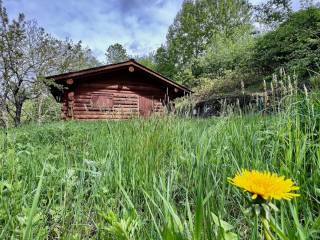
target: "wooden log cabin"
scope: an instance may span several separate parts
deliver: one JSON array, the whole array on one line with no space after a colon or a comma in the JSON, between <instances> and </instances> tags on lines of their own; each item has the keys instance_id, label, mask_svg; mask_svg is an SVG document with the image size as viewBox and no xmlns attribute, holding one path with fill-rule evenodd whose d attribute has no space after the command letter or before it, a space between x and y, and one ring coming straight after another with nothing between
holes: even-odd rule
<instances>
[{"instance_id":1,"label":"wooden log cabin","mask_svg":"<svg viewBox=\"0 0 320 240\"><path fill-rule=\"evenodd\" d=\"M153 113L162 113L165 107L171 100L192 93L189 89L181 85L176 83L144 66L131 59L129 61L92 68L79 71L62 74L46 77L48 79L53 79L56 84L50 87L51 92L56 100L61 103L61 115L62 119L127 119L136 116L148 117Z\"/></svg>"}]
</instances>

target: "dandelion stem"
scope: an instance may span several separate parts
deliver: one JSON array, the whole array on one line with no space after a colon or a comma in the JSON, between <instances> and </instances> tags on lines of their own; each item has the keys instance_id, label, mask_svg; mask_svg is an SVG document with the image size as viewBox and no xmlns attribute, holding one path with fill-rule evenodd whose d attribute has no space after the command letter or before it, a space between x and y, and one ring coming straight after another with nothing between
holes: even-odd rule
<instances>
[{"instance_id":1,"label":"dandelion stem","mask_svg":"<svg viewBox=\"0 0 320 240\"><path fill-rule=\"evenodd\" d=\"M262 220L262 224L263 228L262 230L266 240L275 240L275 238L272 234L270 230L270 228L269 221L264 217L262 217L261 220Z\"/></svg>"}]
</instances>

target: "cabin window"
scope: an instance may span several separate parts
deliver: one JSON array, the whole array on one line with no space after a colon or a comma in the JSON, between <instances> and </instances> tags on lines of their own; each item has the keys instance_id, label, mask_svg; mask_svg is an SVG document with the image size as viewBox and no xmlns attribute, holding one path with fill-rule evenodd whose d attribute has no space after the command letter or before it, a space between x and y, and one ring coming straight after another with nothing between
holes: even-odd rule
<instances>
[{"instance_id":1,"label":"cabin window","mask_svg":"<svg viewBox=\"0 0 320 240\"><path fill-rule=\"evenodd\" d=\"M112 96L104 95L99 95L95 96L92 96L91 101L91 109L94 110L104 111L107 110L112 110L113 106L113 101Z\"/></svg>"}]
</instances>

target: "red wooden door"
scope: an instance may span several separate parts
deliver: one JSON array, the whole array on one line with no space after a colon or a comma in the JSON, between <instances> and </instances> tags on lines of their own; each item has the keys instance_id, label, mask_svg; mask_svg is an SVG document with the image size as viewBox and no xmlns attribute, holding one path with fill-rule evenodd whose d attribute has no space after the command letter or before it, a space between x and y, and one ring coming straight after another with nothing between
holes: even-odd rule
<instances>
[{"instance_id":1,"label":"red wooden door","mask_svg":"<svg viewBox=\"0 0 320 240\"><path fill-rule=\"evenodd\" d=\"M149 96L139 96L139 110L140 116L142 116L146 117L150 116L153 110L153 98Z\"/></svg>"}]
</instances>

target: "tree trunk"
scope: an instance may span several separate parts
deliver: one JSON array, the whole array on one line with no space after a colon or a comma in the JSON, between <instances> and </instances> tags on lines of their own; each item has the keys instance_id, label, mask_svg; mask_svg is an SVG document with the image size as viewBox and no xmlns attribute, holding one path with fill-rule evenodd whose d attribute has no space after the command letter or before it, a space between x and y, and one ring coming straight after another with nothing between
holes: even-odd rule
<instances>
[{"instance_id":1,"label":"tree trunk","mask_svg":"<svg viewBox=\"0 0 320 240\"><path fill-rule=\"evenodd\" d=\"M5 104L6 104L3 99L0 99L0 127L5 128L7 128L7 121L8 123L6 108Z\"/></svg>"},{"instance_id":2,"label":"tree trunk","mask_svg":"<svg viewBox=\"0 0 320 240\"><path fill-rule=\"evenodd\" d=\"M16 110L15 108L14 125L16 127L18 127L20 125L21 121L22 105L22 103L18 102L20 103L16 103L15 106Z\"/></svg>"},{"instance_id":3,"label":"tree trunk","mask_svg":"<svg viewBox=\"0 0 320 240\"><path fill-rule=\"evenodd\" d=\"M39 96L38 105L38 116L37 121L39 125L42 121L42 111L43 99L42 95Z\"/></svg>"}]
</instances>

